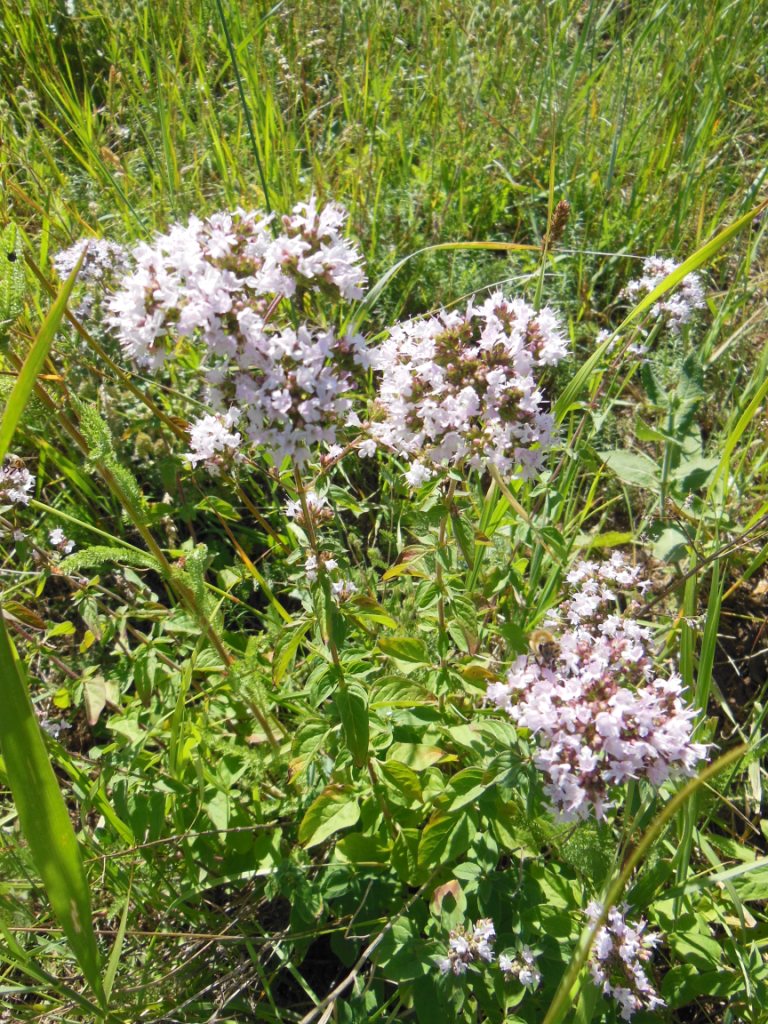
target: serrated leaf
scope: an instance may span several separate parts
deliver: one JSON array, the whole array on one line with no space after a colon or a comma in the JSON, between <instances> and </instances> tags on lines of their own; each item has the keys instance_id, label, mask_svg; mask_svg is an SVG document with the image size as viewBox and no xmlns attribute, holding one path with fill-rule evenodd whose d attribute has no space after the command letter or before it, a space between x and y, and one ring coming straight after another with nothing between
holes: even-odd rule
<instances>
[{"instance_id":1,"label":"serrated leaf","mask_svg":"<svg viewBox=\"0 0 768 1024\"><path fill-rule=\"evenodd\" d=\"M318 845L337 832L355 825L360 817L360 808L352 786L332 785L326 788L312 803L307 810L299 826L298 839L306 849Z\"/></svg>"},{"instance_id":2,"label":"serrated leaf","mask_svg":"<svg viewBox=\"0 0 768 1024\"><path fill-rule=\"evenodd\" d=\"M16 319L22 311L25 286L24 264L16 226L12 223L5 228L0 237L0 326Z\"/></svg>"},{"instance_id":3,"label":"serrated leaf","mask_svg":"<svg viewBox=\"0 0 768 1024\"><path fill-rule=\"evenodd\" d=\"M151 555L139 549L124 547L116 547L96 545L76 552L61 561L60 568L63 573L75 573L83 569L96 567L107 564L115 564L152 569L158 572L162 571L158 561Z\"/></svg>"}]
</instances>

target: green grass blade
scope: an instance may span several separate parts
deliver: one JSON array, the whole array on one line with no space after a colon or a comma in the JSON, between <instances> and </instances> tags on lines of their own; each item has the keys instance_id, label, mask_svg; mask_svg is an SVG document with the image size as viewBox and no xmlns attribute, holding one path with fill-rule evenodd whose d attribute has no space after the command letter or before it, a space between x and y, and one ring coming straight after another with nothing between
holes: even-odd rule
<instances>
[{"instance_id":1,"label":"green grass blade","mask_svg":"<svg viewBox=\"0 0 768 1024\"><path fill-rule=\"evenodd\" d=\"M124 943L129 909L133 877L131 875L116 937L109 958L104 977L104 989L107 1000L110 999Z\"/></svg>"},{"instance_id":2,"label":"green grass blade","mask_svg":"<svg viewBox=\"0 0 768 1024\"><path fill-rule=\"evenodd\" d=\"M56 916L88 983L98 999L103 1002L97 945L92 922L89 890L78 844L65 802L52 769L28 691L25 671L0 617L0 695L4 710L0 718L0 747L5 763L6 773L22 830Z\"/></svg>"},{"instance_id":3,"label":"green grass blade","mask_svg":"<svg viewBox=\"0 0 768 1024\"><path fill-rule=\"evenodd\" d=\"M541 247L537 245L489 241L480 241L476 242L449 242L430 245L416 250L401 259L386 271L371 288L362 302L352 320L355 327L360 325L374 306L382 293L392 279L406 263L417 256L425 253L446 250L470 250L511 251L539 251Z\"/></svg>"},{"instance_id":4,"label":"green grass blade","mask_svg":"<svg viewBox=\"0 0 768 1024\"><path fill-rule=\"evenodd\" d=\"M8 398L0 423L0 461L7 454L14 433L20 421L38 375L41 371L56 332L61 324L69 297L77 277L85 252L83 252L76 266L63 286L42 325L29 351Z\"/></svg>"},{"instance_id":5,"label":"green grass blade","mask_svg":"<svg viewBox=\"0 0 768 1024\"><path fill-rule=\"evenodd\" d=\"M555 418L560 423L574 403L615 337L644 313L660 298L682 281L685 276L698 269L713 258L721 248L743 229L751 224L760 213L768 207L768 201L764 201L724 229L681 264L635 306L611 335L600 345L580 368L565 388L555 404Z\"/></svg>"}]
</instances>

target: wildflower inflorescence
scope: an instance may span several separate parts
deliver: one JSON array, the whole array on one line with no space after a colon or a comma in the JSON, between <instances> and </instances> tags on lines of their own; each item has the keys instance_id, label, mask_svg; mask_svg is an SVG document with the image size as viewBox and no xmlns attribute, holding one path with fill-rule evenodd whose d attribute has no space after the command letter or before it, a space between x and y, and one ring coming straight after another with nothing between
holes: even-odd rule
<instances>
[{"instance_id":1,"label":"wildflower inflorescence","mask_svg":"<svg viewBox=\"0 0 768 1024\"><path fill-rule=\"evenodd\" d=\"M537 369L559 363L568 347L556 315L548 307L537 312L520 299L508 300L498 291L477 306L472 301L464 312L443 310L433 317L397 324L373 356L374 366L383 373L377 399L382 418L370 426L372 436L381 443L414 460L407 473L407 481L414 487L429 479L435 469L462 462L475 468L492 464L505 473L517 472L525 479L534 477L541 468L544 454L551 445L554 425L534 376Z\"/></svg>"},{"instance_id":2,"label":"wildflower inflorescence","mask_svg":"<svg viewBox=\"0 0 768 1024\"><path fill-rule=\"evenodd\" d=\"M470 964L477 962L491 963L495 956L492 948L496 935L492 919L480 919L471 927L459 926L449 932L449 954L439 960L438 965L441 973L459 975L465 974Z\"/></svg>"},{"instance_id":3,"label":"wildflower inflorescence","mask_svg":"<svg viewBox=\"0 0 768 1024\"><path fill-rule=\"evenodd\" d=\"M303 463L314 444L335 444L337 427L357 422L348 397L355 369L368 367L368 352L362 336L348 332L339 337L332 327L289 322L279 314L281 300L294 297L299 308L303 295L315 291L343 301L362 297L365 278L357 248L341 234L347 214L335 203L319 209L314 197L282 218L282 232L272 237L271 218L258 211L237 210L215 214L205 220L193 216L186 225L176 225L149 244L139 244L131 253L136 266L109 303L110 321L126 354L140 366L156 370L177 356L180 339L189 338L202 343L207 398L215 413L226 417L226 439L207 418L201 427L193 423L191 461L212 464L197 441L219 440L222 450L233 449L238 430L248 442L266 447L278 463L286 456Z\"/></svg>"},{"instance_id":4,"label":"wildflower inflorescence","mask_svg":"<svg viewBox=\"0 0 768 1024\"><path fill-rule=\"evenodd\" d=\"M130 270L132 263L131 256L127 249L117 243L102 239L81 239L68 248L60 251L53 258L53 267L58 277L63 280L69 277L81 256L85 253L76 282L84 288L79 303L75 310L76 317L82 321L89 319L101 319L104 313L103 304L106 292L120 280Z\"/></svg>"},{"instance_id":5,"label":"wildflower inflorescence","mask_svg":"<svg viewBox=\"0 0 768 1024\"><path fill-rule=\"evenodd\" d=\"M692 775L697 764L707 753L706 745L692 741L693 710L683 702L681 677L675 672L658 675L649 653L650 631L632 619L615 613L616 587L643 589L647 585L637 568L629 567L617 553L607 563L582 562L567 575L570 595L558 610L560 621L547 622L556 638L552 656L544 659L520 655L511 667L505 682L490 684L486 698L508 712L518 726L531 730L539 744L534 761L545 777L547 793L562 820L587 817L592 810L598 818L606 816L611 788L632 779L645 779L658 786L674 772Z\"/></svg>"},{"instance_id":6,"label":"wildflower inflorescence","mask_svg":"<svg viewBox=\"0 0 768 1024\"><path fill-rule=\"evenodd\" d=\"M541 973L536 964L536 956L526 944L517 955L513 956L504 953L499 956L498 965L507 981L517 979L522 986L533 989L537 987L541 980Z\"/></svg>"},{"instance_id":7,"label":"wildflower inflorescence","mask_svg":"<svg viewBox=\"0 0 768 1024\"><path fill-rule=\"evenodd\" d=\"M56 527L49 532L49 541L51 545L58 553L66 555L70 554L74 549L75 545L73 541L66 537L64 531L60 527Z\"/></svg>"},{"instance_id":8,"label":"wildflower inflorescence","mask_svg":"<svg viewBox=\"0 0 768 1024\"><path fill-rule=\"evenodd\" d=\"M651 308L651 312L654 317L662 320L675 332L679 332L682 325L688 323L697 309L701 308L705 305L703 287L699 275L695 273L687 274L675 289L658 300ZM636 303L658 286L664 278L677 269L678 265L672 260L654 256L643 260L643 273L641 277L628 283L622 294L627 299Z\"/></svg>"},{"instance_id":9,"label":"wildflower inflorescence","mask_svg":"<svg viewBox=\"0 0 768 1024\"><path fill-rule=\"evenodd\" d=\"M620 908L613 907L609 912L606 923L598 932L590 953L590 968L593 980L605 995L613 997L619 1004L621 1017L629 1021L636 1011L644 1010L652 1011L665 1005L664 1000L660 998L645 972L645 967L660 939L659 935L646 933L647 921L642 917L633 925L624 919L627 908L625 904ZM601 906L593 900L587 907L586 913L591 924L595 925L601 914Z\"/></svg>"},{"instance_id":10,"label":"wildflower inflorescence","mask_svg":"<svg viewBox=\"0 0 768 1024\"><path fill-rule=\"evenodd\" d=\"M78 261L85 252L78 276L78 283L102 283L113 274L125 272L130 264L130 257L126 249L118 243L102 239L81 239L68 248L60 251L53 258L53 266L58 277L63 280L72 273Z\"/></svg>"},{"instance_id":11,"label":"wildflower inflorescence","mask_svg":"<svg viewBox=\"0 0 768 1024\"><path fill-rule=\"evenodd\" d=\"M26 469L20 459L14 456L10 456L5 459L0 467L0 505L24 505L28 504L35 481L35 477Z\"/></svg>"}]
</instances>

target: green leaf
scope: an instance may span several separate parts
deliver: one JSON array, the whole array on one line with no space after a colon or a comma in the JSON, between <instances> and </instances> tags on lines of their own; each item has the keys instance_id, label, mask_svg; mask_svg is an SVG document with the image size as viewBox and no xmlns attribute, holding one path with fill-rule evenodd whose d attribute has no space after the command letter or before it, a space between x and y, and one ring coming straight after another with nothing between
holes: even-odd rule
<instances>
[{"instance_id":1,"label":"green leaf","mask_svg":"<svg viewBox=\"0 0 768 1024\"><path fill-rule=\"evenodd\" d=\"M55 335L60 325L83 258L83 254L62 288L34 340L8 397L0 424L0 463L8 452L12 439L34 387L35 382L42 369Z\"/></svg>"},{"instance_id":2,"label":"green leaf","mask_svg":"<svg viewBox=\"0 0 768 1024\"><path fill-rule=\"evenodd\" d=\"M347 605L348 610L356 619L373 622L391 629L397 628L397 623L376 600L365 595L357 595Z\"/></svg>"},{"instance_id":3,"label":"green leaf","mask_svg":"<svg viewBox=\"0 0 768 1024\"><path fill-rule=\"evenodd\" d=\"M676 562L685 557L690 541L688 537L682 529L674 525L666 525L662 522L651 524L647 532L652 541L652 550L655 558L669 563Z\"/></svg>"},{"instance_id":4,"label":"green leaf","mask_svg":"<svg viewBox=\"0 0 768 1024\"><path fill-rule=\"evenodd\" d=\"M738 988L739 978L733 973L722 969L714 971L702 972L699 967L687 963L674 966L665 975L661 985L661 995L672 1009L684 1006L700 996L706 995L725 998Z\"/></svg>"},{"instance_id":5,"label":"green leaf","mask_svg":"<svg viewBox=\"0 0 768 1024\"><path fill-rule=\"evenodd\" d=\"M302 623L291 629L286 629L281 635L275 648L272 666L272 675L273 681L276 685L280 684L293 660L303 638L312 624L311 620Z\"/></svg>"},{"instance_id":6,"label":"green leaf","mask_svg":"<svg viewBox=\"0 0 768 1024\"><path fill-rule=\"evenodd\" d=\"M645 423L642 419L638 417L635 424L635 434L638 440L646 442L650 441L662 443L669 443L679 447L680 441L672 435L658 428L653 427Z\"/></svg>"},{"instance_id":7,"label":"green leaf","mask_svg":"<svg viewBox=\"0 0 768 1024\"><path fill-rule=\"evenodd\" d=\"M345 836L337 842L335 849L336 853L341 855L346 859L354 863L368 863L389 864L391 849L390 845L376 836L364 836L358 833L352 833Z\"/></svg>"},{"instance_id":8,"label":"green leaf","mask_svg":"<svg viewBox=\"0 0 768 1024\"><path fill-rule=\"evenodd\" d=\"M394 675L381 678L372 690L369 702L369 706L374 709L392 707L413 707L434 705L437 699L433 693L417 683L412 682L407 677Z\"/></svg>"},{"instance_id":9,"label":"green leaf","mask_svg":"<svg viewBox=\"0 0 768 1024\"><path fill-rule=\"evenodd\" d=\"M576 541L577 547L590 549L611 548L624 546L634 541L635 536L633 532L629 531L608 531L602 534L592 535L580 534Z\"/></svg>"},{"instance_id":10,"label":"green leaf","mask_svg":"<svg viewBox=\"0 0 768 1024\"><path fill-rule=\"evenodd\" d=\"M214 512L223 519L237 521L241 519L240 513L227 501L219 497L212 495L206 495L202 500L195 505L195 509L201 511L210 511Z\"/></svg>"},{"instance_id":11,"label":"green leaf","mask_svg":"<svg viewBox=\"0 0 768 1024\"><path fill-rule=\"evenodd\" d=\"M29 695L24 668L8 636L0 613L0 693L3 709L0 719L0 749L4 758L8 782L18 814L20 825L56 916L88 983L101 1003L104 997L100 976L98 951L92 921L89 889L78 844L66 805L55 777Z\"/></svg>"},{"instance_id":12,"label":"green leaf","mask_svg":"<svg viewBox=\"0 0 768 1024\"><path fill-rule=\"evenodd\" d=\"M439 805L443 813L452 813L471 803L476 803L492 784L494 780L486 776L482 769L476 768L467 768L452 777L444 793L440 798Z\"/></svg>"},{"instance_id":13,"label":"green leaf","mask_svg":"<svg viewBox=\"0 0 768 1024\"><path fill-rule=\"evenodd\" d=\"M404 799L408 803L420 802L422 798L422 789L418 774L413 769L398 761L392 759L377 763L377 770L393 792L396 799Z\"/></svg>"},{"instance_id":14,"label":"green leaf","mask_svg":"<svg viewBox=\"0 0 768 1024\"><path fill-rule=\"evenodd\" d=\"M380 650L387 655L401 661L420 664L430 664L431 660L423 642L415 638L403 637L380 637L377 643Z\"/></svg>"},{"instance_id":15,"label":"green leaf","mask_svg":"<svg viewBox=\"0 0 768 1024\"><path fill-rule=\"evenodd\" d=\"M140 549L97 545L74 553L60 562L60 570L65 573L74 573L84 569L89 569L112 563L140 568L152 569L161 574L162 570L156 558Z\"/></svg>"},{"instance_id":16,"label":"green leaf","mask_svg":"<svg viewBox=\"0 0 768 1024\"><path fill-rule=\"evenodd\" d=\"M474 551L475 537L473 529L467 521L458 512L452 505L450 511L451 512L450 519L453 533L465 561L469 569L472 570L474 563Z\"/></svg>"},{"instance_id":17,"label":"green leaf","mask_svg":"<svg viewBox=\"0 0 768 1024\"><path fill-rule=\"evenodd\" d=\"M367 696L365 689L358 683L350 682L343 688L339 688L333 697L340 716L345 745L352 755L355 765L362 768L368 757L369 727Z\"/></svg>"},{"instance_id":18,"label":"green leaf","mask_svg":"<svg viewBox=\"0 0 768 1024\"><path fill-rule=\"evenodd\" d=\"M417 859L419 867L427 868L449 863L464 853L469 847L477 831L476 825L469 814L449 815L440 813L428 823L423 832L419 843Z\"/></svg>"},{"instance_id":19,"label":"green leaf","mask_svg":"<svg viewBox=\"0 0 768 1024\"><path fill-rule=\"evenodd\" d=\"M675 483L678 490L687 495L705 487L720 463L720 458L699 456L687 459L671 473L671 478Z\"/></svg>"},{"instance_id":20,"label":"green leaf","mask_svg":"<svg viewBox=\"0 0 768 1024\"><path fill-rule=\"evenodd\" d=\"M24 263L21 254L21 247L18 240L16 226L11 222L0 235L0 325L15 320L22 310L25 285Z\"/></svg>"},{"instance_id":21,"label":"green leaf","mask_svg":"<svg viewBox=\"0 0 768 1024\"><path fill-rule=\"evenodd\" d=\"M327 787L312 803L307 810L299 826L298 838L300 843L307 848L318 845L338 831L354 826L360 818L360 808L351 786L334 784Z\"/></svg>"},{"instance_id":22,"label":"green leaf","mask_svg":"<svg viewBox=\"0 0 768 1024\"><path fill-rule=\"evenodd\" d=\"M396 742L391 745L387 752L387 761L393 760L398 761L418 772L425 769L445 756L445 751L437 747L428 745L402 742Z\"/></svg>"},{"instance_id":23,"label":"green leaf","mask_svg":"<svg viewBox=\"0 0 768 1024\"><path fill-rule=\"evenodd\" d=\"M631 452L621 449L615 449L598 452L599 457L616 475L622 483L654 490L659 487L659 465L646 455L642 453Z\"/></svg>"},{"instance_id":24,"label":"green leaf","mask_svg":"<svg viewBox=\"0 0 768 1024\"><path fill-rule=\"evenodd\" d=\"M662 408L666 406L667 402L667 397L662 384L657 375L652 363L646 360L641 366L640 371L641 379L647 395L651 403L657 407Z\"/></svg>"}]
</instances>

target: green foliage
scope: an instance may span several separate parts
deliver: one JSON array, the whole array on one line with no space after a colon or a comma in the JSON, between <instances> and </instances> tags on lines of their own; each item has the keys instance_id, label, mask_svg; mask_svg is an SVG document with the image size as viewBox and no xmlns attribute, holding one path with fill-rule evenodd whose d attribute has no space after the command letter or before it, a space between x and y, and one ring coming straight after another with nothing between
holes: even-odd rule
<instances>
[{"instance_id":1,"label":"green foliage","mask_svg":"<svg viewBox=\"0 0 768 1024\"><path fill-rule=\"evenodd\" d=\"M25 280L23 256L16 226L12 223L5 228L0 236L0 301L0 329L4 332L0 336L5 341L5 332L9 323L18 317L22 310L25 291Z\"/></svg>"},{"instance_id":2,"label":"green foliage","mask_svg":"<svg viewBox=\"0 0 768 1024\"><path fill-rule=\"evenodd\" d=\"M241 4L201 0L127 6L114 0L33 0L1 11L0 172L6 206L0 249L0 392L7 409L0 441L37 479L30 505L0 508L1 638L14 634L3 664L4 839L0 853L0 1012L17 1021L298 1021L547 1024L559 1019L614 1024L620 1011L587 980L585 908L591 899L623 899L665 937L647 968L667 1004L653 1020L765 1024L768 997L764 788L766 490L765 218L765 8L760 3L437 3ZM533 483L458 469L449 481L406 490L396 453L304 466L302 485L327 496L331 515L310 531L282 511L298 482L258 454L216 477L183 465L188 423L201 413L194 339L151 381L131 368L102 322L89 318L82 280L71 303L95 345L72 329L52 348L72 282L61 291L41 331L51 256L86 234L130 244L193 214L269 204L279 215L311 193L346 204L372 286L348 318L376 344L390 324L494 286L555 307L568 325L573 355L541 378L560 425L560 447ZM653 626L659 673L676 660L700 717L697 736L722 748L749 744L699 784L629 782L602 822L555 822L534 760L538 740L484 701L537 629L557 618L567 571L583 557L602 561L617 549L649 570L651 592L619 596L622 610ZM704 274L709 308L676 337L646 319L659 296L695 268ZM497 962L442 975L451 930L493 917ZM621 290L651 253L670 255L682 266L631 310ZM307 550L334 560L357 591L335 600L326 575L309 579ZM497 966L530 946L542 981L527 988ZM559 242L540 250L558 200L568 198L571 217ZM377 416L371 374L355 378L361 419ZM78 547L61 559L48 535L61 526ZM96 993L102 977L109 1010L92 1003L68 953ZM57 737L43 743L34 715Z\"/></svg>"}]
</instances>

